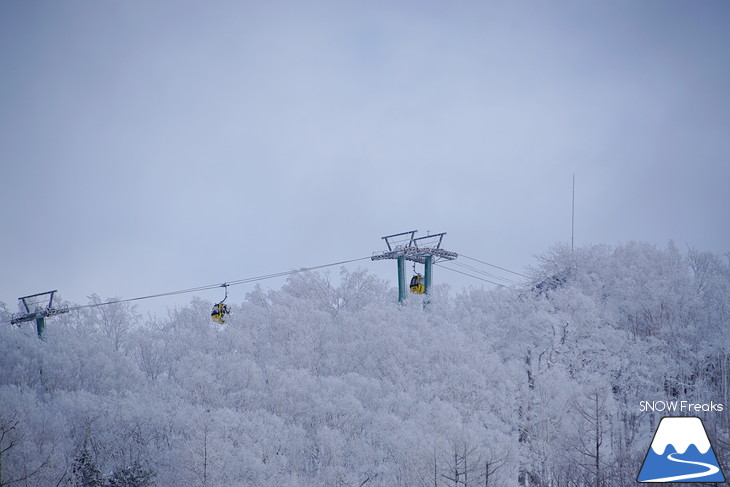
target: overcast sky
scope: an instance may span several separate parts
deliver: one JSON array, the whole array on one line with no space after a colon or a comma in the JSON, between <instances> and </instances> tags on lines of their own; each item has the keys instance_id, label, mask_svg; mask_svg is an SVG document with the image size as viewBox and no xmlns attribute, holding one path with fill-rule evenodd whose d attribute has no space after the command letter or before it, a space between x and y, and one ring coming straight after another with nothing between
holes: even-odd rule
<instances>
[{"instance_id":1,"label":"overcast sky","mask_svg":"<svg viewBox=\"0 0 730 487\"><path fill-rule=\"evenodd\" d=\"M380 236L407 230L446 232L445 248L521 272L554 243L571 241L571 175L576 174L575 245L637 240L721 252L730 251L730 163L730 3L725 1L495 2L365 2L15 1L0 1L0 300L14 310L17 297L57 288L65 299L83 304L90 293L128 298L366 256L384 248ZM489 285L439 268L434 280L460 287ZM395 262L363 262L359 265L395 282ZM231 288L233 302L240 302L250 287ZM220 293L210 290L200 296L214 301ZM268 281L264 287L279 287L282 281Z\"/></svg>"}]
</instances>

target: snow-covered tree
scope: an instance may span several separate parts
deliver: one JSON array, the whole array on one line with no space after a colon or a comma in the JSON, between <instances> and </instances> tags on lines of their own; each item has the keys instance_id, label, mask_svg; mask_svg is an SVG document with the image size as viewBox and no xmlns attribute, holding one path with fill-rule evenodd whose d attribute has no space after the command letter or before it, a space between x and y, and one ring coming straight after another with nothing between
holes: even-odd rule
<instances>
[{"instance_id":1,"label":"snow-covered tree","mask_svg":"<svg viewBox=\"0 0 730 487\"><path fill-rule=\"evenodd\" d=\"M138 463L136 461L132 466L128 467L119 468L114 471L110 477L106 480L105 487L152 487L155 475L153 471L144 467Z\"/></svg>"},{"instance_id":2,"label":"snow-covered tree","mask_svg":"<svg viewBox=\"0 0 730 487\"><path fill-rule=\"evenodd\" d=\"M452 295L448 289L436 286L426 309L422 297L413 296L400 306L386 283L362 271L341 271L338 280L316 273L298 273L279 290L252 289L223 325L210 322L210 302L200 299L143 322L133 311L94 297L95 309L55 317L42 342L29 327L3 327L0 337L0 484L57 485L67 482L166 487L181 485L330 485L401 486L464 485L621 486L634 479L659 416L638 411L641 399L672 399L729 404L730 264L715 254L629 242L618 246L554 247L539 259L530 285L508 289L471 289ZM728 461L729 416L721 413L704 419L719 459Z\"/></svg>"},{"instance_id":3,"label":"snow-covered tree","mask_svg":"<svg viewBox=\"0 0 730 487\"><path fill-rule=\"evenodd\" d=\"M103 487L103 477L96 463L87 448L82 448L74 459L70 474L66 484L70 487Z\"/></svg>"}]
</instances>

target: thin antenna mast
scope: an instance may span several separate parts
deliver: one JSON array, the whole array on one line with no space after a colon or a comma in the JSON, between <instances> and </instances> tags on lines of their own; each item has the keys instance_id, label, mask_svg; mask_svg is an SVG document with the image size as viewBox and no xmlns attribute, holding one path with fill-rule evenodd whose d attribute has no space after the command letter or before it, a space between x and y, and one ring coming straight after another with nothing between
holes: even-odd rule
<instances>
[{"instance_id":1,"label":"thin antenna mast","mask_svg":"<svg viewBox=\"0 0 730 487\"><path fill-rule=\"evenodd\" d=\"M574 247L574 225L575 203L575 173L573 173L572 190L572 205L571 238L571 251L573 251Z\"/></svg>"}]
</instances>

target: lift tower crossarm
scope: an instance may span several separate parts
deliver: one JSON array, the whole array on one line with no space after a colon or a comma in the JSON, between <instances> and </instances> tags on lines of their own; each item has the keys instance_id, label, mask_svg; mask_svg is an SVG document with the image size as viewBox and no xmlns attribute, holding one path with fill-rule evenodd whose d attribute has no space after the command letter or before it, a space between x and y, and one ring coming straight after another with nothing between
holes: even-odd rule
<instances>
[{"instance_id":1,"label":"lift tower crossarm","mask_svg":"<svg viewBox=\"0 0 730 487\"><path fill-rule=\"evenodd\" d=\"M409 244L405 247L409 247L412 243L414 239L414 235L418 232L416 230L385 236L381 238L385 241L389 251L394 250L392 245L396 243L389 240L395 237L400 237L406 235L410 235ZM401 239L401 241L405 239Z\"/></svg>"},{"instance_id":2,"label":"lift tower crossarm","mask_svg":"<svg viewBox=\"0 0 730 487\"><path fill-rule=\"evenodd\" d=\"M11 319L11 324L16 324L24 322L36 320L39 317L48 317L68 313L70 309L64 308L65 309L60 309L40 310L36 312L20 315L15 317Z\"/></svg>"},{"instance_id":3,"label":"lift tower crossarm","mask_svg":"<svg viewBox=\"0 0 730 487\"><path fill-rule=\"evenodd\" d=\"M437 234L429 235L412 239L413 244L417 247L418 247L418 241L428 239L434 239L435 237L439 237L438 243L437 243L435 247L436 249L440 249L441 243L443 239L443 237L446 233L445 232Z\"/></svg>"},{"instance_id":4,"label":"lift tower crossarm","mask_svg":"<svg viewBox=\"0 0 730 487\"><path fill-rule=\"evenodd\" d=\"M413 247L390 251L383 252L372 256L371 261L390 259L395 259L402 255L407 260L419 263L424 264L427 256L432 256L438 259L435 261L444 260L453 260L458 257L458 253L449 251L442 249L425 247L423 248L417 248Z\"/></svg>"},{"instance_id":5,"label":"lift tower crossarm","mask_svg":"<svg viewBox=\"0 0 730 487\"><path fill-rule=\"evenodd\" d=\"M434 257L434 263L443 260L452 260L457 258L459 254L441 248L443 237L446 233L441 233L419 237L415 237L416 231L409 231L382 237L388 247L388 250L371 256L371 260L396 259L402 255L406 260L424 264L428 256ZM395 245L390 239L410 234L407 245ZM432 240L439 238L435 245L419 247L419 242L426 240ZM401 239L400 242L406 241Z\"/></svg>"}]
</instances>

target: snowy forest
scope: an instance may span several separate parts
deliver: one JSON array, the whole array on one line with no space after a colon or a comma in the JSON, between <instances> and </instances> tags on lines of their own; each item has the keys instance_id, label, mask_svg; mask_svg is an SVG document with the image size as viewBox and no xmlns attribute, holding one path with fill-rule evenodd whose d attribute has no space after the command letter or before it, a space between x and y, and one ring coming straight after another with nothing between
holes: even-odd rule
<instances>
[{"instance_id":1,"label":"snowy forest","mask_svg":"<svg viewBox=\"0 0 730 487\"><path fill-rule=\"evenodd\" d=\"M453 290L436 284L428 297L413 295L399 305L394 284L361 270L295 274L278 290L255 288L234 302L227 324L210 321L212 302L196 298L162 316L142 316L130 302L95 306L49 318L41 341L31 323L0 328L0 486L83 487L388 486L443 487L500 486L633 486L659 419L668 413L641 411L640 401L683 401L724 405L724 411L684 412L701 417L726 477L730 471L730 371L730 255L633 242L614 246L552 247L527 272L531 282L509 288ZM0 307L0 319L8 321L15 304ZM90 296L90 303L104 304L104 298Z\"/></svg>"}]
</instances>

